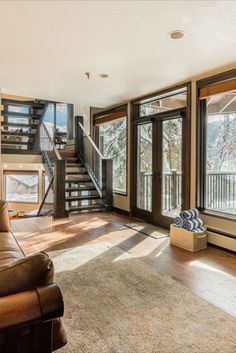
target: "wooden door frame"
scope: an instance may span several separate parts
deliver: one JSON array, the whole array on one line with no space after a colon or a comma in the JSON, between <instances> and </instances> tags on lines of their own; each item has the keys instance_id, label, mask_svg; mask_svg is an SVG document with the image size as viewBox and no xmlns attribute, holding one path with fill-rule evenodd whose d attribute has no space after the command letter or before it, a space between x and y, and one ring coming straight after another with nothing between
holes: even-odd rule
<instances>
[{"instance_id":1,"label":"wooden door frame","mask_svg":"<svg viewBox=\"0 0 236 353\"><path fill-rule=\"evenodd\" d=\"M132 216L143 219L151 223L155 223L153 221L153 209L152 212L139 208L136 206L137 202L137 192L136 194L137 186L137 161L138 141L138 136L137 131L139 126L147 124L152 124L153 127L153 124L151 118L149 118L136 123L133 125L133 137L135 142L133 146L133 151L134 153L133 157L135 161L133 172L134 178L133 182L134 192L134 203L132 206ZM153 152L152 155L152 164L153 166L154 159ZM152 132L152 138L153 136L153 130ZM152 203L152 208L153 206L153 201ZM152 147L152 152L153 150L153 146ZM153 144L153 140L152 143Z\"/></svg>"},{"instance_id":2,"label":"wooden door frame","mask_svg":"<svg viewBox=\"0 0 236 353\"><path fill-rule=\"evenodd\" d=\"M140 101L145 98L152 97L174 91L175 90L186 87L187 101L186 108L185 106L186 114L183 135L185 137L183 140L182 153L186 152L184 160L185 160L185 164L182 169L185 176L185 181L183 189L183 208L187 210L190 206L190 181L191 159L191 83L189 81L180 85L174 86L168 89L156 92L146 96L143 96L132 101L131 104L131 171L130 179L131 181L130 200L131 209L130 216L140 218L151 223L155 224L157 223L153 220L152 213L144 210L138 209L136 206L137 172L137 126L141 124L151 122L154 117L154 115L149 116L141 118L138 118L138 110L139 108L137 104ZM169 223L164 225L167 229L169 227Z\"/></svg>"},{"instance_id":3,"label":"wooden door frame","mask_svg":"<svg viewBox=\"0 0 236 353\"><path fill-rule=\"evenodd\" d=\"M172 217L162 215L162 207L161 203L162 193L162 185L161 181L163 156L163 122L174 119L181 118L182 120L182 149L181 153L182 175L181 186L182 200L181 209L189 208L189 205L185 205L186 199L186 190L185 186L186 172L186 151L184 147L184 142L186 139L186 131L185 127L186 123L186 108L180 108L182 109L175 110L168 112L162 113L155 117L154 118L154 124L153 135L155 143L154 144L153 155L161 156L158 158L154 158L154 176L153 199L154 204L153 213L153 222L156 224L165 228L168 228L173 221ZM157 195L161 198L155 200L155 195Z\"/></svg>"}]
</instances>

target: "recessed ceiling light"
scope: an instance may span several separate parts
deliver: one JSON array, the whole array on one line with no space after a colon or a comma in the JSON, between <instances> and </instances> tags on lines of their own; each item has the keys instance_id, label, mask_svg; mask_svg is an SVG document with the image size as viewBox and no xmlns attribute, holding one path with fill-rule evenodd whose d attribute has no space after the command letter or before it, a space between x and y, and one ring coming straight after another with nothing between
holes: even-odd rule
<instances>
[{"instance_id":1,"label":"recessed ceiling light","mask_svg":"<svg viewBox=\"0 0 236 353\"><path fill-rule=\"evenodd\" d=\"M103 74L99 74L97 75L101 78L107 78L110 76L108 74L102 73Z\"/></svg>"},{"instance_id":2,"label":"recessed ceiling light","mask_svg":"<svg viewBox=\"0 0 236 353\"><path fill-rule=\"evenodd\" d=\"M183 38L185 34L184 31L180 30L175 30L170 32L169 31L168 35L171 39L175 40Z\"/></svg>"}]
</instances>

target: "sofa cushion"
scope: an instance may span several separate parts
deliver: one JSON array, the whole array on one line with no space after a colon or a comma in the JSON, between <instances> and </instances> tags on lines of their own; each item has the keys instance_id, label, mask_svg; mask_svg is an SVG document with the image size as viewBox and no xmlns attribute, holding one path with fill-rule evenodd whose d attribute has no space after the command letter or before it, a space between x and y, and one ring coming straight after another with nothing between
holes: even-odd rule
<instances>
[{"instance_id":1,"label":"sofa cushion","mask_svg":"<svg viewBox=\"0 0 236 353\"><path fill-rule=\"evenodd\" d=\"M0 233L0 267L7 265L13 261L14 260L24 257L24 255L23 251L16 240L14 236L11 232L4 232Z\"/></svg>"},{"instance_id":2,"label":"sofa cushion","mask_svg":"<svg viewBox=\"0 0 236 353\"><path fill-rule=\"evenodd\" d=\"M54 271L53 264L47 254L41 252L37 254L17 259L7 263L8 264L0 266L0 297L27 290L53 283L53 279Z\"/></svg>"},{"instance_id":3,"label":"sofa cushion","mask_svg":"<svg viewBox=\"0 0 236 353\"><path fill-rule=\"evenodd\" d=\"M0 200L0 232L6 232L10 231L10 221L8 211L8 205L6 201Z\"/></svg>"}]
</instances>

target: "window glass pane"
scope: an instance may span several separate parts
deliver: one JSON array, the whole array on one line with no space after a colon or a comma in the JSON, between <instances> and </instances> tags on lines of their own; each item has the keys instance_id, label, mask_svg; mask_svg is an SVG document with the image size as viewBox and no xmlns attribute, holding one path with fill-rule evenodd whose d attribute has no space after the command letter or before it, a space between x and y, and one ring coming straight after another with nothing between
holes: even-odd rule
<instances>
[{"instance_id":1,"label":"window glass pane","mask_svg":"<svg viewBox=\"0 0 236 353\"><path fill-rule=\"evenodd\" d=\"M5 184L6 200L12 202L38 203L38 176L36 175L28 175L12 174L10 175L5 175Z\"/></svg>"},{"instance_id":2,"label":"window glass pane","mask_svg":"<svg viewBox=\"0 0 236 353\"><path fill-rule=\"evenodd\" d=\"M187 103L187 95L186 91L181 90L183 91L180 93L173 92L171 96L171 92L168 96L164 97L160 97L149 99L147 99L140 103L139 108L139 116L141 117L159 113L161 113L181 108L186 107Z\"/></svg>"},{"instance_id":3,"label":"window glass pane","mask_svg":"<svg viewBox=\"0 0 236 353\"><path fill-rule=\"evenodd\" d=\"M150 211L152 210L152 172L153 174L152 165L152 123L147 123L149 124L139 125L137 129L137 206L138 208Z\"/></svg>"},{"instance_id":4,"label":"window glass pane","mask_svg":"<svg viewBox=\"0 0 236 353\"><path fill-rule=\"evenodd\" d=\"M139 106L139 116L141 117L163 112L169 111L180 108L185 107L187 103L187 98L186 93L180 93L182 94L178 94L170 96L165 98L159 99L154 100L143 103Z\"/></svg>"},{"instance_id":5,"label":"window glass pane","mask_svg":"<svg viewBox=\"0 0 236 353\"><path fill-rule=\"evenodd\" d=\"M7 123L18 124L23 124L27 125L29 123L29 119L27 118L20 117L16 116L8 116L7 121L9 122Z\"/></svg>"},{"instance_id":6,"label":"window glass pane","mask_svg":"<svg viewBox=\"0 0 236 353\"><path fill-rule=\"evenodd\" d=\"M7 109L9 112L13 112L25 114L29 114L29 107L27 106L10 105L9 105L8 105Z\"/></svg>"},{"instance_id":7,"label":"window glass pane","mask_svg":"<svg viewBox=\"0 0 236 353\"><path fill-rule=\"evenodd\" d=\"M53 137L54 131L54 104L49 104L46 111L44 118L44 122L49 133L51 137Z\"/></svg>"},{"instance_id":8,"label":"window glass pane","mask_svg":"<svg viewBox=\"0 0 236 353\"><path fill-rule=\"evenodd\" d=\"M113 160L113 190L120 192L126 192L126 188L127 158L127 147L126 124L126 117L109 122L105 123L99 125L99 146L101 151L105 158L109 158Z\"/></svg>"},{"instance_id":9,"label":"window glass pane","mask_svg":"<svg viewBox=\"0 0 236 353\"><path fill-rule=\"evenodd\" d=\"M61 132L67 132L67 128L68 110L68 106L67 104L57 103L56 106L56 128Z\"/></svg>"},{"instance_id":10,"label":"window glass pane","mask_svg":"<svg viewBox=\"0 0 236 353\"><path fill-rule=\"evenodd\" d=\"M205 208L224 213L236 215L236 102L236 92L227 92L229 93L219 94L207 99L207 125L206 164L206 175Z\"/></svg>"},{"instance_id":11,"label":"window glass pane","mask_svg":"<svg viewBox=\"0 0 236 353\"><path fill-rule=\"evenodd\" d=\"M162 214L166 216L173 217L177 216L181 209L181 191L182 169L182 118L177 118L163 121L162 148L162 176L161 180L162 186L162 203L161 208Z\"/></svg>"}]
</instances>

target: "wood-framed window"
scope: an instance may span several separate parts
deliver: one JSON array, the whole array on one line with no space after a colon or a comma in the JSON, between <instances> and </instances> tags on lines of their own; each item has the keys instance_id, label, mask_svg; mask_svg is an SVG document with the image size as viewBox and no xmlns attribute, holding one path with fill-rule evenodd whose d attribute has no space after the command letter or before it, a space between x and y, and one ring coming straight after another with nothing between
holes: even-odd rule
<instances>
[{"instance_id":1,"label":"wood-framed window","mask_svg":"<svg viewBox=\"0 0 236 353\"><path fill-rule=\"evenodd\" d=\"M51 136L53 136L55 130L59 131L57 132L62 132L67 133L69 129L68 130L68 125L72 124L71 123L70 120L72 120L73 112L72 105L70 104L62 103L50 102L48 106L44 119L44 122Z\"/></svg>"},{"instance_id":2,"label":"wood-framed window","mask_svg":"<svg viewBox=\"0 0 236 353\"><path fill-rule=\"evenodd\" d=\"M236 217L236 70L232 70L225 73L220 74L197 82L198 108L198 167L197 190L197 200L198 206L202 212L215 216L231 219Z\"/></svg>"},{"instance_id":3,"label":"wood-framed window","mask_svg":"<svg viewBox=\"0 0 236 353\"><path fill-rule=\"evenodd\" d=\"M127 195L127 173L128 151L127 144L128 146L127 135L128 137L127 131L128 127L127 120L127 109L126 105L112 110L107 111L100 113L95 114L93 118L94 128L95 141L104 157L108 158L113 160L113 192L118 194Z\"/></svg>"},{"instance_id":4,"label":"wood-framed window","mask_svg":"<svg viewBox=\"0 0 236 353\"><path fill-rule=\"evenodd\" d=\"M13 203L39 203L39 179L38 172L30 171L26 171L22 172L11 170L13 171L4 171L4 187L5 197L6 201Z\"/></svg>"}]
</instances>

